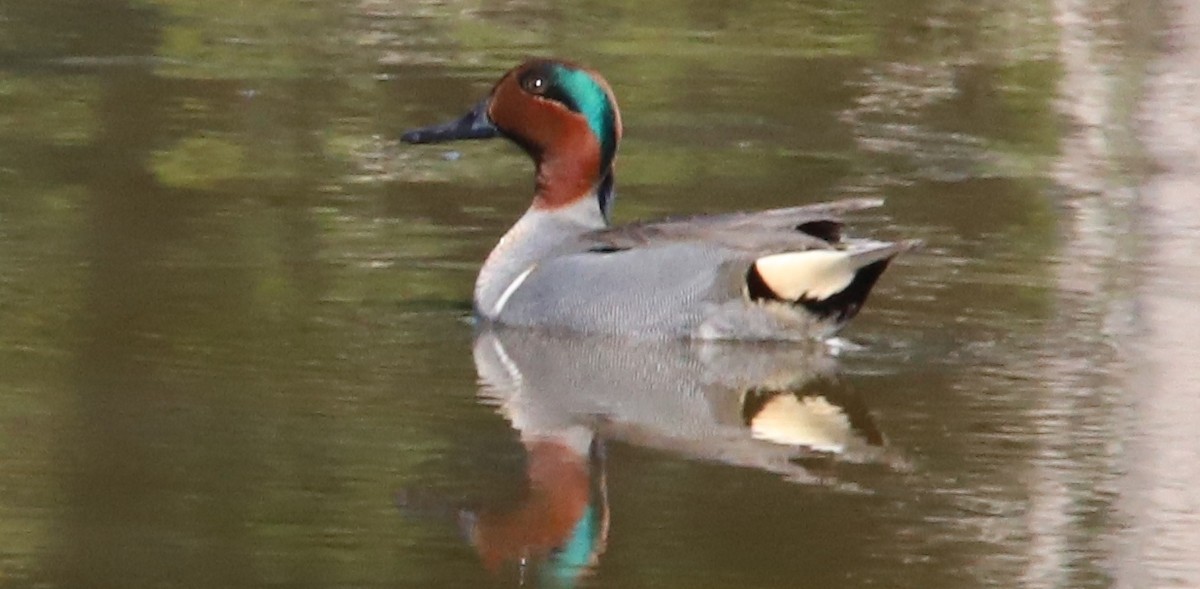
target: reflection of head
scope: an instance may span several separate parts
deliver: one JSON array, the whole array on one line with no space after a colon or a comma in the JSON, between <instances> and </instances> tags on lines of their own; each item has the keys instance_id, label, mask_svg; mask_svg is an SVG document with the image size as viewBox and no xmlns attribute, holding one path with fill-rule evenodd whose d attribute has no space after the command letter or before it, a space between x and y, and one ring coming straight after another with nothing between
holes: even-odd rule
<instances>
[{"instance_id":1,"label":"reflection of head","mask_svg":"<svg viewBox=\"0 0 1200 589\"><path fill-rule=\"evenodd\" d=\"M524 576L526 567L536 567L543 582L551 586L568 586L588 571L603 550L607 532L608 515L600 453L595 447L578 452L570 442L552 437L526 439L528 488L516 506L506 510L486 510L477 514L465 513L460 517L463 528L486 568L493 573L500 573L506 565L518 565Z\"/></svg>"}]
</instances>

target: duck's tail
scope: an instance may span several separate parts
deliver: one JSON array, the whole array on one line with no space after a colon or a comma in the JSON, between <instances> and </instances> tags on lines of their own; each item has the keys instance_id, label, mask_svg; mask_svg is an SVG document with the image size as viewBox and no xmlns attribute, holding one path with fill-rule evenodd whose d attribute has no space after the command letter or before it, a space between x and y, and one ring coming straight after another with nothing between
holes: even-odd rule
<instances>
[{"instance_id":1,"label":"duck's tail","mask_svg":"<svg viewBox=\"0 0 1200 589\"><path fill-rule=\"evenodd\" d=\"M909 240L898 242L860 241L845 242L843 249L822 249L772 254L756 259L747 274L747 290L752 300L778 300L801 306L821 319L841 324L853 318L861 308L877 280L895 256L918 245L918 241Z\"/></svg>"}]
</instances>

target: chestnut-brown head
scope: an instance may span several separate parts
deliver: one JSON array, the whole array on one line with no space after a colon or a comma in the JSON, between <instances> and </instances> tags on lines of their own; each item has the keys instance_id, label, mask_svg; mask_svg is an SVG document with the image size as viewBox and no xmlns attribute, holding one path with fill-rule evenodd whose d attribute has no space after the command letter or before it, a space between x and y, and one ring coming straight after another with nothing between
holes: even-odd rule
<instances>
[{"instance_id":1,"label":"chestnut-brown head","mask_svg":"<svg viewBox=\"0 0 1200 589\"><path fill-rule=\"evenodd\" d=\"M595 71L566 61L538 59L528 61L507 72L496 84L489 95L464 116L454 121L409 131L401 137L407 143L432 143L462 139L478 139L504 136L520 146L534 159L537 166L537 191L535 206L551 209L570 204L595 191L601 200L600 206L606 217L612 180L612 166L621 134L621 121L615 98L607 82Z\"/></svg>"}]
</instances>

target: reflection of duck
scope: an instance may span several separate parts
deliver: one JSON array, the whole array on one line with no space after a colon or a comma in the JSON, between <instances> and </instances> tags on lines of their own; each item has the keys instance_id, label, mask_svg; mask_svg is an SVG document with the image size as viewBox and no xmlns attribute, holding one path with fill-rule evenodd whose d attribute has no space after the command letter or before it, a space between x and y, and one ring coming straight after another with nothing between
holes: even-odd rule
<instances>
[{"instance_id":1,"label":"reflection of duck","mask_svg":"<svg viewBox=\"0 0 1200 589\"><path fill-rule=\"evenodd\" d=\"M495 402L522 435L590 424L601 437L664 450L692 458L768 470L800 482L816 480L801 464L809 459L835 455L841 461L863 462L886 460L883 437L862 400L833 380L835 363L816 346L811 349L781 346L661 340L657 341L550 336L511 329L481 331L475 342L475 361L483 383L482 396Z\"/></svg>"},{"instance_id":2,"label":"reflection of duck","mask_svg":"<svg viewBox=\"0 0 1200 589\"><path fill-rule=\"evenodd\" d=\"M609 228L609 212L615 194L613 168L622 127L616 101L610 87L597 72L559 60L531 60L509 71L496 84L490 94L461 119L404 133L402 139L410 144L504 137L520 145L536 162L536 190L531 207L505 235L483 265L475 286L474 305L477 316L492 323L592 334L627 334L704 339L793 340L825 337L855 316L890 261L914 243L842 239L841 218L851 212L880 205L881 200L863 199L754 212L684 218Z\"/></svg>"},{"instance_id":3,"label":"reflection of duck","mask_svg":"<svg viewBox=\"0 0 1200 589\"><path fill-rule=\"evenodd\" d=\"M487 569L495 573L515 565L524 579L534 575L541 586L570 587L592 570L606 546L609 520L603 440L614 440L667 451L691 458L766 470L796 481L825 483L828 478L811 474L812 459L871 461L884 459L884 439L863 402L833 381L834 363L817 343L810 349L789 346L716 344L682 340L637 340L549 336L525 330L495 329L479 332L473 350L484 402L494 403L517 431L527 454L527 490L512 508L458 512L461 527Z\"/></svg>"}]
</instances>

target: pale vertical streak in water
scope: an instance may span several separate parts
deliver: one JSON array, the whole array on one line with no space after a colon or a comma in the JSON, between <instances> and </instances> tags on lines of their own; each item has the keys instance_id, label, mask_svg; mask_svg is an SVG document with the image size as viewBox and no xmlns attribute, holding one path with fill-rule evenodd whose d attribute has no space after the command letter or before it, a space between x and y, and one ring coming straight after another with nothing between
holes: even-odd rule
<instances>
[{"instance_id":1,"label":"pale vertical streak in water","mask_svg":"<svg viewBox=\"0 0 1200 589\"><path fill-rule=\"evenodd\" d=\"M1060 107L1078 126L1064 141L1055 179L1078 197L1069 199L1059 277L1061 309L1054 332L1066 334L1067 341L1050 341L1062 351L1047 353L1044 375L1052 393L1043 401L1064 416L1059 431L1046 431L1042 441L1078 456L1074 476L1052 461L1041 460L1030 520L1033 539L1027 580L1035 586L1069 586L1072 558L1101 557L1117 587L1200 587L1200 452L1195 424L1200 417L1200 387L1195 356L1190 353L1200 326L1195 293L1200 292L1200 272L1194 254L1200 251L1200 228L1195 211L1200 198L1200 109L1193 98L1200 95L1200 30L1200 8L1186 2L1167 8L1168 17L1155 19L1150 10L1130 18L1137 25L1120 52L1099 32L1104 26L1093 15L1110 13L1117 5L1102 7L1086 0L1060 0L1055 3L1062 36L1059 55L1064 67ZM1074 545L1069 535L1089 532L1078 520L1080 499L1090 499L1104 511L1102 528L1117 530L1098 545ZM1129 56L1156 43L1154 23L1173 23L1165 52L1145 71L1144 64ZM1137 154L1152 162L1144 176L1135 166ZM1135 111L1128 107L1137 91L1143 99Z\"/></svg>"},{"instance_id":2,"label":"pale vertical streak in water","mask_svg":"<svg viewBox=\"0 0 1200 589\"><path fill-rule=\"evenodd\" d=\"M1167 29L1155 45L1164 47L1150 64L1139 115L1140 138L1152 164L1142 185L1139 204L1144 242L1137 289L1140 329L1133 339L1135 364L1125 388L1131 397L1136 428L1125 452L1125 471L1118 506L1129 526L1116 572L1119 587L1200 587L1200 421L1200 367L1195 350L1200 329L1200 213L1200 101L1200 6L1187 0L1163 0L1155 19Z\"/></svg>"},{"instance_id":3,"label":"pale vertical streak in water","mask_svg":"<svg viewBox=\"0 0 1200 589\"><path fill-rule=\"evenodd\" d=\"M1038 404L1036 448L1031 459L1030 505L1026 523L1030 539L1024 575L1025 587L1068 587L1094 584L1096 576L1108 576L1105 564L1114 550L1114 535L1095 533L1116 525L1110 499L1115 492L1121 458L1113 440L1130 431L1127 418L1131 401L1120 377L1128 367L1122 347L1134 329L1130 311L1134 304L1133 245L1126 237L1133 230L1134 180L1122 167L1135 149L1133 124L1124 105L1138 84L1098 15L1109 14L1114 6L1098 7L1104 0L1056 0L1053 7L1060 34L1057 57L1062 65L1057 107L1073 126L1063 137L1052 178L1067 191L1060 230L1063 244L1056 267L1056 314L1047 328L1045 343L1035 363L1046 389Z\"/></svg>"}]
</instances>

